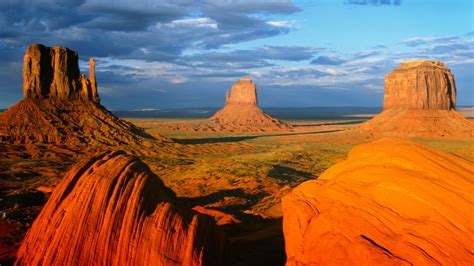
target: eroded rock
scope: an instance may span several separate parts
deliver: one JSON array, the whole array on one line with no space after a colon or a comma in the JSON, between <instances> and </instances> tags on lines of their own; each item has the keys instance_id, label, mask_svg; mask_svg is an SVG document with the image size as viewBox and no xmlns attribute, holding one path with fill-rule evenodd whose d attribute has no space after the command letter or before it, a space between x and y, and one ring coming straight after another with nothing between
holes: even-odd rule
<instances>
[{"instance_id":1,"label":"eroded rock","mask_svg":"<svg viewBox=\"0 0 474 266\"><path fill-rule=\"evenodd\" d=\"M316 180L304 182L282 200L283 214L283 225L287 257L287 265L468 265L473 261L472 242L473 229L471 213L474 200L472 193L474 167L472 163L457 156L425 147L406 140L385 138L374 142L357 146L349 154L346 160L338 163L326 171Z\"/></svg>"},{"instance_id":2,"label":"eroded rock","mask_svg":"<svg viewBox=\"0 0 474 266\"><path fill-rule=\"evenodd\" d=\"M75 165L65 176L54 192L28 232L18 252L17 265L193 265L221 265L225 240L212 218L178 206L175 202L175 195L143 162L120 151L96 154Z\"/></svg>"}]
</instances>

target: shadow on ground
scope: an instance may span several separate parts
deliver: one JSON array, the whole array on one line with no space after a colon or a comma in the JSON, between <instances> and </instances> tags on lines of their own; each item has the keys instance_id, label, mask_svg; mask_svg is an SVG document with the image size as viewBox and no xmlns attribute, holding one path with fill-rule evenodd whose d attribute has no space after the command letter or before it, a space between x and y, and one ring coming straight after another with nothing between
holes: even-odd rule
<instances>
[{"instance_id":1,"label":"shadow on ground","mask_svg":"<svg viewBox=\"0 0 474 266\"><path fill-rule=\"evenodd\" d=\"M275 134L254 135L248 136L225 137L217 138L207 138L185 139L181 139L175 138L171 139L176 143L183 144L201 144L218 143L239 142L258 138L267 137L272 137L300 135L304 135L319 134L339 132L344 130L330 130L314 132L293 133Z\"/></svg>"}]
</instances>

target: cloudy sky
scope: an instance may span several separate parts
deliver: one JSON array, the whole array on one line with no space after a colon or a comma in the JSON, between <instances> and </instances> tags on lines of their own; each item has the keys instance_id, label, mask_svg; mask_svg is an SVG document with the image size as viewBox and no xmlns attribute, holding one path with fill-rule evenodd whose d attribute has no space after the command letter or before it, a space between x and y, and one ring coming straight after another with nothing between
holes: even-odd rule
<instances>
[{"instance_id":1,"label":"cloudy sky","mask_svg":"<svg viewBox=\"0 0 474 266\"><path fill-rule=\"evenodd\" d=\"M170 108L193 107L218 107L224 104L225 92L240 77L251 76L257 84L260 104L265 107L356 106L382 106L383 77L402 61L412 59L425 59L442 60L450 67L456 78L460 105L474 105L474 18L473 0L316 0L299 1L281 0L114 0L0 0L0 108L6 108L22 98L22 64L25 48L32 43L65 46L79 52L81 69L88 70L87 57L94 56L97 62L96 75L103 104L110 109Z\"/></svg>"}]
</instances>

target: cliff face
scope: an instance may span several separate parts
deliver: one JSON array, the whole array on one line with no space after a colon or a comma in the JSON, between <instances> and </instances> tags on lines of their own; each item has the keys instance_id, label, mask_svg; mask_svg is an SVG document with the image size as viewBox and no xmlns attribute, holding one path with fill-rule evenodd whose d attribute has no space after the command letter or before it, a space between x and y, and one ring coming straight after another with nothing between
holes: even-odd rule
<instances>
[{"instance_id":1,"label":"cliff face","mask_svg":"<svg viewBox=\"0 0 474 266\"><path fill-rule=\"evenodd\" d=\"M390 74L385 77L384 110L395 108L402 109L424 109L447 110L454 109L456 101L456 88L453 75L449 69L441 61L418 60L420 61L411 61L403 63Z\"/></svg>"},{"instance_id":2,"label":"cliff face","mask_svg":"<svg viewBox=\"0 0 474 266\"><path fill-rule=\"evenodd\" d=\"M78 53L63 47L47 47L40 44L33 44L28 47L24 58L23 75L24 82L23 89L25 98L51 98L65 100L79 99L99 103L100 101L97 91L94 72L95 64L93 59L91 59L90 72L90 80L80 73L78 62Z\"/></svg>"},{"instance_id":3,"label":"cliff face","mask_svg":"<svg viewBox=\"0 0 474 266\"><path fill-rule=\"evenodd\" d=\"M474 233L472 226L472 218L466 213L471 213L474 200L471 189L473 185L472 173L474 168L472 163L461 158L444 152L434 150L405 140L385 138L372 143L357 146L349 154L346 160L336 164L323 173L317 180L304 182L282 200L283 226L288 265L469 265L473 260L471 237Z\"/></svg>"},{"instance_id":4,"label":"cliff face","mask_svg":"<svg viewBox=\"0 0 474 266\"><path fill-rule=\"evenodd\" d=\"M256 86L250 78L245 78L240 80L232 86L231 93L226 92L226 105L239 105L246 106L244 105L257 106L258 103L257 100Z\"/></svg>"},{"instance_id":5,"label":"cliff face","mask_svg":"<svg viewBox=\"0 0 474 266\"><path fill-rule=\"evenodd\" d=\"M78 163L69 171L55 190L40 214L28 232L18 252L17 265L193 265L221 265L225 239L211 218L180 207L174 203L175 195L146 165L134 157L128 156L123 152L111 152L99 153Z\"/></svg>"},{"instance_id":6,"label":"cliff face","mask_svg":"<svg viewBox=\"0 0 474 266\"><path fill-rule=\"evenodd\" d=\"M230 94L227 90L226 97L226 105L210 118L210 125L213 131L251 132L266 131L277 131L290 129L290 126L270 116L261 110L257 105L257 97L256 86L250 78L243 78L233 85Z\"/></svg>"}]
</instances>

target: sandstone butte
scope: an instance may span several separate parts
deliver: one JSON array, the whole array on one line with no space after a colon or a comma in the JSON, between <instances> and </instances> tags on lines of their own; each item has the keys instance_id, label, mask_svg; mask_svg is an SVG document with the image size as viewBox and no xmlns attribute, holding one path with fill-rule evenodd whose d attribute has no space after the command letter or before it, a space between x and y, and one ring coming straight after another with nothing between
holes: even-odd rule
<instances>
[{"instance_id":1,"label":"sandstone butte","mask_svg":"<svg viewBox=\"0 0 474 266\"><path fill-rule=\"evenodd\" d=\"M221 265L226 240L212 218L181 207L176 204L175 194L141 161L120 151L98 153L78 163L66 174L29 230L17 254L16 265Z\"/></svg>"},{"instance_id":2,"label":"sandstone butte","mask_svg":"<svg viewBox=\"0 0 474 266\"><path fill-rule=\"evenodd\" d=\"M473 188L474 168L473 163L451 154L439 151L405 140L393 138L383 138L374 142L357 146L350 151L346 160L338 163L327 170L316 180L308 181L298 186L282 200L283 216L283 226L287 258L287 265L471 265L474 260L473 245L474 233L472 215L474 203Z\"/></svg>"},{"instance_id":3,"label":"sandstone butte","mask_svg":"<svg viewBox=\"0 0 474 266\"><path fill-rule=\"evenodd\" d=\"M403 137L407 136L457 138L474 138L474 122L470 121L455 110L456 98L456 88L454 78L450 70L440 61L419 60L404 62L385 78L384 87L384 99L383 112L367 122L362 124L358 128L372 135L399 136Z\"/></svg>"},{"instance_id":4,"label":"sandstone butte","mask_svg":"<svg viewBox=\"0 0 474 266\"><path fill-rule=\"evenodd\" d=\"M70 147L85 146L92 147L96 145L112 145L136 143L140 144L146 139L153 139L166 140L160 136L151 136L127 121L119 119L103 107L100 102L94 70L95 62L93 58L90 59L89 79L80 73L77 52L61 47L47 47L40 44L33 44L28 47L24 58L23 73L23 85L24 99L0 114L0 140L5 143L24 144L36 143L57 144L66 145Z\"/></svg>"},{"instance_id":5,"label":"sandstone butte","mask_svg":"<svg viewBox=\"0 0 474 266\"><path fill-rule=\"evenodd\" d=\"M270 116L261 110L258 106L256 84L249 78L243 78L233 85L230 93L226 91L226 105L210 118L210 121L215 127L220 128L224 131L243 131L247 132L270 131L289 130L290 126Z\"/></svg>"}]
</instances>

